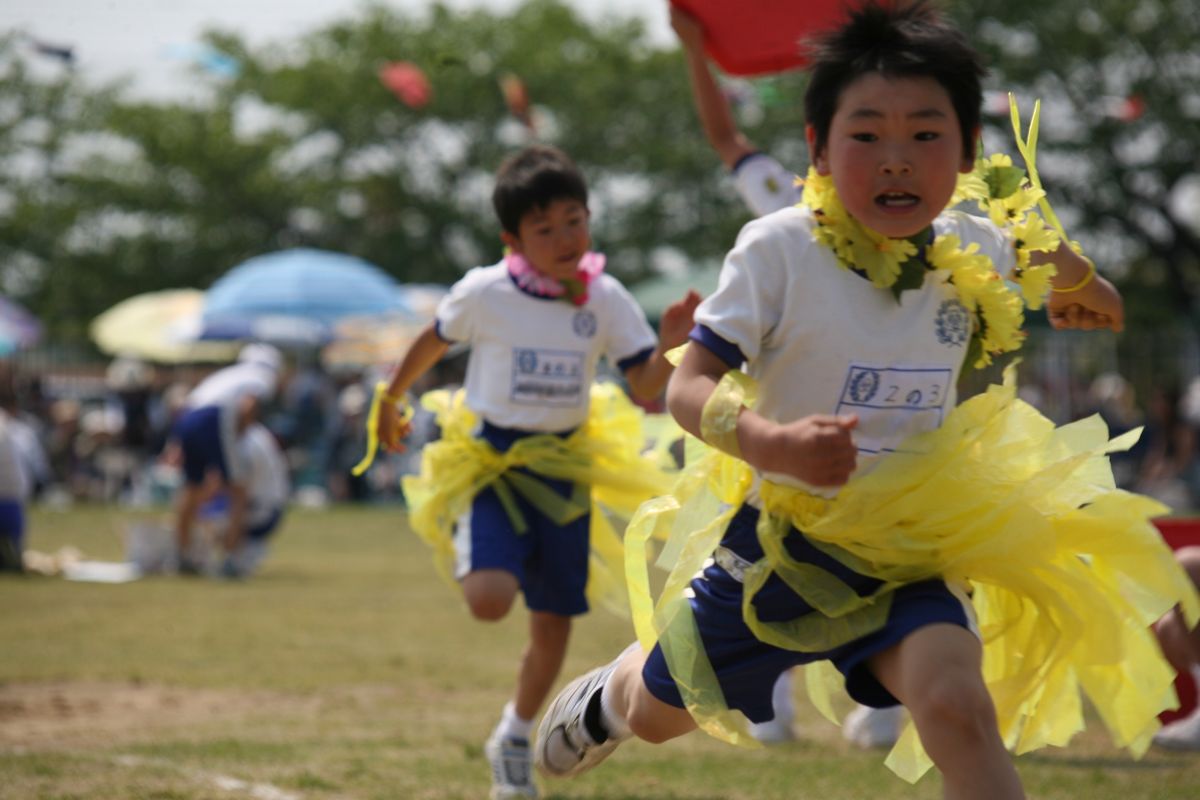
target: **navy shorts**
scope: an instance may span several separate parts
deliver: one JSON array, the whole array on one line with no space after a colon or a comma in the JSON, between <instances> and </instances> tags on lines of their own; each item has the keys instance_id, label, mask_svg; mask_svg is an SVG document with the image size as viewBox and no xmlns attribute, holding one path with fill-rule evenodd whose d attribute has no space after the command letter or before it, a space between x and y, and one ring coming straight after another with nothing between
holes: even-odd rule
<instances>
[{"instance_id":1,"label":"navy shorts","mask_svg":"<svg viewBox=\"0 0 1200 800\"><path fill-rule=\"evenodd\" d=\"M529 610L572 616L587 613L588 607L585 592L588 579L590 511L564 525L559 525L547 518L518 493L512 493L528 527L524 533L518 533L494 490L488 486L475 497L470 511L459 520L455 531L456 575L460 579L471 572L484 569L499 569L513 574L518 580ZM485 424L482 437L504 453L514 442L530 433ZM575 483L534 475L560 496L569 497L575 492Z\"/></svg>"},{"instance_id":2,"label":"navy shorts","mask_svg":"<svg viewBox=\"0 0 1200 800\"><path fill-rule=\"evenodd\" d=\"M266 540L275 532L282 518L284 508L274 510L271 514L256 525L252 525L247 528L246 534L248 538L255 540Z\"/></svg>"},{"instance_id":3,"label":"navy shorts","mask_svg":"<svg viewBox=\"0 0 1200 800\"><path fill-rule=\"evenodd\" d=\"M774 718L771 696L777 677L791 667L829 659L845 677L848 694L859 703L874 707L888 707L899 703L876 679L866 664L871 657L895 645L915 631L930 624L947 623L974 630L973 617L962 598L939 579L906 585L895 591L887 623L880 630L832 650L815 653L801 653L772 646L757 639L742 618L742 583L717 563L712 563L690 584L695 597L690 601L700 636L728 706L743 712L751 721L762 722ZM778 575L772 574L752 602L761 621L782 621L817 612L790 590ZM867 596L880 586L879 580L855 572L815 548L801 533L793 529L784 541L793 558L821 566L839 577L861 596ZM763 556L756 532L759 510L745 504L733 517L720 545L751 564ZM643 668L643 679L650 692L665 703L681 708L685 705L670 674L660 646L655 645Z\"/></svg>"},{"instance_id":4,"label":"navy shorts","mask_svg":"<svg viewBox=\"0 0 1200 800\"><path fill-rule=\"evenodd\" d=\"M179 442L183 458L183 469L186 482L194 485L203 483L210 469L216 469L226 481L230 480L229 461L226 454L228 424L222 418L222 409L217 406L206 406L185 412L174 426L173 433Z\"/></svg>"}]
</instances>

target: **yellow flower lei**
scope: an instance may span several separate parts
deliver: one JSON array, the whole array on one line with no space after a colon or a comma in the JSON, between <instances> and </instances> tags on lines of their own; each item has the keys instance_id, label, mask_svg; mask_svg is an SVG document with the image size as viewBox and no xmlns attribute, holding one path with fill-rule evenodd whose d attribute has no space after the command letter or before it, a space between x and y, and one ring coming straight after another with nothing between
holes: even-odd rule
<instances>
[{"instance_id":1,"label":"yellow flower lei","mask_svg":"<svg viewBox=\"0 0 1200 800\"><path fill-rule=\"evenodd\" d=\"M1009 157L1000 153L978 160L973 172L961 176L948 208L965 201L975 201L994 223L1010 232L1016 252L1016 263L1010 277L1019 293L996 273L989 258L978 253L978 245L973 243L965 248L954 234L941 235L923 249L927 269L945 273L945 280L956 288L959 302L976 318L972 338L973 367L990 365L993 357L1020 349L1025 336L1022 330L1024 307L1040 309L1057 269L1053 264L1031 265L1030 253L1054 251L1067 236L1047 202L1035 168L1037 127L1040 107L1036 102L1027 139L1021 136L1020 114L1010 93L1010 108L1018 149L1024 158L1029 174L1013 165ZM901 290L921 285L925 267L907 263L918 255L918 246L911 240L889 238L862 225L845 210L830 178L819 175L811 167L803 183L802 203L810 208L818 222L813 238L833 251L841 268L858 270L878 288L892 288L898 297ZM1069 245L1078 251L1078 243L1068 241Z\"/></svg>"}]
</instances>

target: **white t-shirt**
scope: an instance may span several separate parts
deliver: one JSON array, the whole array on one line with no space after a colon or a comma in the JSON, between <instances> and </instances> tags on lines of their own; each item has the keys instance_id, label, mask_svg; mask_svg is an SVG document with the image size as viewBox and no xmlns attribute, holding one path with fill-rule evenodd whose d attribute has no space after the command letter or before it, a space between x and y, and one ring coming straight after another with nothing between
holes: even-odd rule
<instances>
[{"instance_id":1,"label":"white t-shirt","mask_svg":"<svg viewBox=\"0 0 1200 800\"><path fill-rule=\"evenodd\" d=\"M972 320L940 273L928 273L922 288L904 291L898 302L890 290L877 288L857 274L839 267L831 251L813 239L814 218L805 206L784 209L746 224L723 266L717 290L698 307L695 321L738 350L747 363L746 371L760 383L760 413L782 424L814 414L859 415L859 425L852 435L859 451L858 472L862 472L911 434L937 428L956 401L956 382L969 344ZM1014 249L1003 231L989 221L959 212L945 212L934 221L935 234L955 233L966 246L974 241L1004 275L1014 264ZM802 487L801 483L784 475L768 474L770 480Z\"/></svg>"},{"instance_id":2,"label":"white t-shirt","mask_svg":"<svg viewBox=\"0 0 1200 800\"><path fill-rule=\"evenodd\" d=\"M266 522L287 503L290 492L287 464L283 454L271 433L262 424L254 423L247 428L238 443L241 456L247 467L245 486L248 500L247 527L253 528Z\"/></svg>"},{"instance_id":3,"label":"white t-shirt","mask_svg":"<svg viewBox=\"0 0 1200 800\"><path fill-rule=\"evenodd\" d=\"M186 408L193 409L209 406L234 406L243 395L251 394L261 399L268 399L274 395L278 378L276 371L264 365L257 363L240 362L221 369L206 378L189 393L186 400Z\"/></svg>"},{"instance_id":4,"label":"white t-shirt","mask_svg":"<svg viewBox=\"0 0 1200 800\"><path fill-rule=\"evenodd\" d=\"M13 436L9 416L4 411L0 411L0 501L25 501L29 492L29 480L22 470L17 444Z\"/></svg>"},{"instance_id":5,"label":"white t-shirt","mask_svg":"<svg viewBox=\"0 0 1200 800\"><path fill-rule=\"evenodd\" d=\"M436 314L439 335L448 340L468 343L471 348L465 382L467 405L489 423L503 427L555 433L577 427L587 419L589 391L601 355L619 367L656 346L656 338L641 308L617 279L603 273L591 282L587 304L577 307L563 300L535 297L517 288L504 263L470 270L440 302Z\"/></svg>"},{"instance_id":6,"label":"white t-shirt","mask_svg":"<svg viewBox=\"0 0 1200 800\"><path fill-rule=\"evenodd\" d=\"M802 191L796 184L796 174L765 153L754 153L745 157L734 167L733 174L736 188L746 204L757 217L800 203Z\"/></svg>"}]
</instances>

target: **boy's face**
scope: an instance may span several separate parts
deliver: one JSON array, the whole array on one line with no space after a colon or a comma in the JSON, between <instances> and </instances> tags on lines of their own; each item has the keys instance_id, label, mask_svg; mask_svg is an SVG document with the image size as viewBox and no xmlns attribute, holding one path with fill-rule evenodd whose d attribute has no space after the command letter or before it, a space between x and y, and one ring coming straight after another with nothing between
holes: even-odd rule
<instances>
[{"instance_id":1,"label":"boy's face","mask_svg":"<svg viewBox=\"0 0 1200 800\"><path fill-rule=\"evenodd\" d=\"M589 212L586 206L574 199L558 199L541 208L532 209L521 218L516 236L506 230L501 232L501 240L515 252L524 255L533 267L544 274L559 280L575 277L580 260L590 246Z\"/></svg>"},{"instance_id":2,"label":"boy's face","mask_svg":"<svg viewBox=\"0 0 1200 800\"><path fill-rule=\"evenodd\" d=\"M806 131L815 166L820 174L831 176L844 206L858 221L880 234L895 238L910 237L927 227L945 207L954 191L958 173L972 170L973 160L965 157L959 121L948 93L935 79L924 77L887 78L878 73L867 73L848 85L842 92L832 121L824 150L815 152L815 133L811 127Z\"/></svg>"}]
</instances>

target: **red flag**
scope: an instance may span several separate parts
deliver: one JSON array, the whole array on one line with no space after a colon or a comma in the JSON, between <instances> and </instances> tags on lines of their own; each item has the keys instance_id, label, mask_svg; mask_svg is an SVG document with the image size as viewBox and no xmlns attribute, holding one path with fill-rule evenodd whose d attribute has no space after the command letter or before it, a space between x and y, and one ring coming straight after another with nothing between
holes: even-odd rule
<instances>
[{"instance_id":1,"label":"red flag","mask_svg":"<svg viewBox=\"0 0 1200 800\"><path fill-rule=\"evenodd\" d=\"M837 26L844 18L846 0L743 0L733 3L728 0L671 0L675 5L700 21L705 31L705 45L709 56L727 73L746 76L779 72L804 66L805 58L802 49L802 40L809 35Z\"/></svg>"},{"instance_id":2,"label":"red flag","mask_svg":"<svg viewBox=\"0 0 1200 800\"><path fill-rule=\"evenodd\" d=\"M409 61L390 62L381 67L378 74L381 81L397 98L411 108L418 109L428 104L432 97L432 90L428 80L420 68L410 62Z\"/></svg>"}]
</instances>

